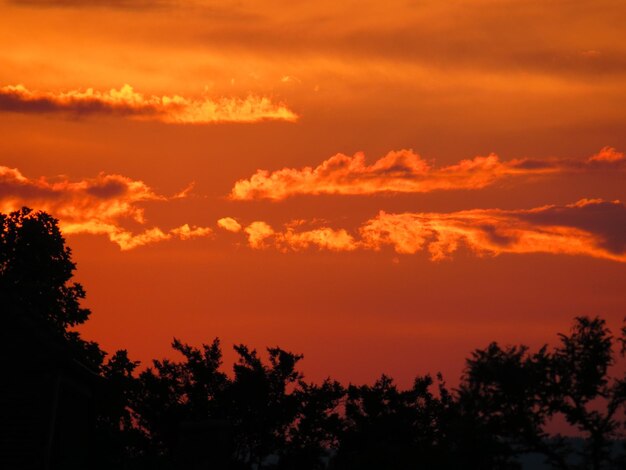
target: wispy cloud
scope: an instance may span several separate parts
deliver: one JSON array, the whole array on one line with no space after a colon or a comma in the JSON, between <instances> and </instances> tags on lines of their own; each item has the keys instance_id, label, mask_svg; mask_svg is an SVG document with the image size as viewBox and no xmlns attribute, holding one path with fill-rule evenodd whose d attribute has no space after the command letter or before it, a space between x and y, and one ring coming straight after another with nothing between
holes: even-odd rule
<instances>
[{"instance_id":1,"label":"wispy cloud","mask_svg":"<svg viewBox=\"0 0 626 470\"><path fill-rule=\"evenodd\" d=\"M460 247L464 246L480 256L486 255L542 253L576 255L583 255L626 263L626 206L619 201L606 201L599 199L584 199L575 203L563 206L550 205L524 210L477 209L445 213L408 213L390 214L381 211L378 215L362 224L358 230L359 237L351 235L347 230L323 226L311 229L302 229L303 222L290 223L281 230L275 230L265 222L256 221L244 228L250 247L257 249L272 247L282 251L298 251L312 247L320 249L338 251L352 251L358 249L377 251L390 246L396 253L409 254L426 251L432 260L449 259Z\"/></svg>"},{"instance_id":2,"label":"wispy cloud","mask_svg":"<svg viewBox=\"0 0 626 470\"><path fill-rule=\"evenodd\" d=\"M291 222L281 231L275 231L270 225L263 221L255 221L244 228L243 232L247 235L249 247L256 249L263 249L271 246L281 251L298 251L314 247L334 251L350 251L355 249L359 246L351 235L344 229L335 229L328 227L323 227L307 230L297 229L304 222L300 221Z\"/></svg>"},{"instance_id":3,"label":"wispy cloud","mask_svg":"<svg viewBox=\"0 0 626 470\"><path fill-rule=\"evenodd\" d=\"M579 171L605 168L626 169L626 157L609 146L597 154L585 160L558 159L554 158L538 159L523 158L501 161L497 155L479 156L449 166L437 167L411 150L392 151L372 164L367 165L363 152L351 156L336 154L315 167L305 167L300 169L286 168L272 172L260 169L250 178L237 181L230 194L232 200L246 200L261 199L280 200L297 195L337 194L342 195L363 195L381 193L422 193L440 190L482 189L504 179L540 176L570 171Z\"/></svg>"},{"instance_id":4,"label":"wispy cloud","mask_svg":"<svg viewBox=\"0 0 626 470\"><path fill-rule=\"evenodd\" d=\"M285 225L283 230L279 231L274 230L269 224L263 221L255 221L244 227L232 217L226 217L218 220L217 225L224 230L234 233L243 232L247 236L249 246L256 249L262 249L272 247L284 252L289 251L299 251L313 247L334 251L350 251L355 249L359 246L352 235L345 229L335 229L328 227L320 227L308 229L302 228L312 224L302 220L295 220Z\"/></svg>"},{"instance_id":5,"label":"wispy cloud","mask_svg":"<svg viewBox=\"0 0 626 470\"><path fill-rule=\"evenodd\" d=\"M399 253L411 254L425 250L429 252L431 259L436 260L448 258L461 246L465 246L480 255L496 255L504 253L541 253L583 255L626 262L626 206L618 201L589 200L585 199L566 206L545 206L527 210L476 209L449 213L412 213L390 214L382 212L376 217L366 222L360 229L363 246L377 250L387 245Z\"/></svg>"},{"instance_id":6,"label":"wispy cloud","mask_svg":"<svg viewBox=\"0 0 626 470\"><path fill-rule=\"evenodd\" d=\"M205 237L213 233L209 227L196 227L185 224L167 231L157 227L152 227L136 233L129 229L128 225L142 226L146 224L144 210L139 204L149 201L164 201L181 196L181 193L170 198L159 195L143 182L119 175L101 174L94 178L72 181L64 177L52 179L40 178L34 179L24 176L19 170L0 166L0 212L9 212L25 205L48 212L58 218L62 231L66 234L79 234L84 233L105 235L123 250L128 250L144 245L176 238L184 240L197 237Z\"/></svg>"},{"instance_id":7,"label":"wispy cloud","mask_svg":"<svg viewBox=\"0 0 626 470\"><path fill-rule=\"evenodd\" d=\"M26 113L60 113L78 117L89 115L117 115L146 120L153 120L166 123L183 124L206 124L226 122L250 123L268 120L276 120L293 122L297 120L297 115L282 103L274 103L269 97L250 95L244 98L228 97L215 98L206 96L198 98L188 98L177 95L167 96L144 95L135 91L131 86L126 84L118 90L98 91L90 88L86 90L72 90L64 92L40 91L32 91L21 85L0 87L0 111Z\"/></svg>"}]
</instances>

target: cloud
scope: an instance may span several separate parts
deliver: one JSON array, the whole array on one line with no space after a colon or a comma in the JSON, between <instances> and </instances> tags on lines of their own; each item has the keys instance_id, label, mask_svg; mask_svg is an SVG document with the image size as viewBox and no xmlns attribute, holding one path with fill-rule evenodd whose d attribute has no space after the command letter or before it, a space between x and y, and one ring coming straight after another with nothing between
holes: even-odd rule
<instances>
[{"instance_id":1,"label":"cloud","mask_svg":"<svg viewBox=\"0 0 626 470\"><path fill-rule=\"evenodd\" d=\"M410 150L393 151L371 164L366 164L364 153L356 153L353 157L338 153L315 167L305 167L301 169L285 168L272 172L260 169L250 178L237 181L231 191L230 198L234 200L247 200L262 199L281 200L296 195L338 194L343 195L363 195L381 193L421 193L439 190L481 189L504 179L537 176L604 167L616 169L626 169L626 160L622 154L606 146L601 152L583 161L550 158L542 159L515 159L502 162L497 155L479 156L449 166L437 167Z\"/></svg>"},{"instance_id":2,"label":"cloud","mask_svg":"<svg viewBox=\"0 0 626 470\"><path fill-rule=\"evenodd\" d=\"M606 201L598 199L584 199L575 203L563 206L550 205L524 210L477 209L445 213L403 213L393 214L382 212L358 227L358 240L346 230L333 228L327 226L304 230L297 230L303 223L289 224L281 231L275 231L266 222L255 221L244 229L250 247L257 249L273 247L281 251L300 251L311 247L336 251L352 251L357 249L378 251L388 246L399 254L411 254L426 251L432 260L448 259L463 246L480 256L492 256L508 253L522 254L539 253L582 255L626 263L626 206L619 201Z\"/></svg>"},{"instance_id":3,"label":"cloud","mask_svg":"<svg viewBox=\"0 0 626 470\"><path fill-rule=\"evenodd\" d=\"M281 251L289 251L287 250L299 251L307 249L310 247L332 251L353 251L358 247L353 237L344 229L333 229L328 227L324 227L310 230L298 231L293 227L290 227L276 237L275 242Z\"/></svg>"},{"instance_id":4,"label":"cloud","mask_svg":"<svg viewBox=\"0 0 626 470\"><path fill-rule=\"evenodd\" d=\"M565 206L548 206L539 210L530 211L518 214L519 218L529 223L543 226L550 225L557 221L562 225L579 229L588 233L593 233L597 238L597 245L613 254L623 255L626 251L626 206L618 201L606 201L599 199L584 199L573 204Z\"/></svg>"},{"instance_id":5,"label":"cloud","mask_svg":"<svg viewBox=\"0 0 626 470\"><path fill-rule=\"evenodd\" d=\"M590 157L589 160L591 162L624 162L626 159L624 154L616 151L613 147L604 147L600 152Z\"/></svg>"},{"instance_id":6,"label":"cloud","mask_svg":"<svg viewBox=\"0 0 626 470\"><path fill-rule=\"evenodd\" d=\"M248 235L248 243L251 248L260 249L266 248L272 246L284 252L289 251L299 251L314 247L331 251L352 251L358 247L353 237L344 229L337 230L327 227L318 228L310 230L302 230L298 231L297 227L303 223L303 221L298 221L292 222L286 226L284 231L276 232L268 223L261 221L254 221L243 230Z\"/></svg>"},{"instance_id":7,"label":"cloud","mask_svg":"<svg viewBox=\"0 0 626 470\"><path fill-rule=\"evenodd\" d=\"M54 92L32 91L21 85L11 85L0 87L0 111L26 113L61 113L76 117L82 117L90 115L115 115L144 120L153 120L173 124L206 124L228 122L250 123L268 120L277 120L295 122L298 116L284 105L275 103L268 97L250 95L245 98L213 98L205 96L198 99L186 98L178 95L168 96L145 95L137 92L127 83L118 90L112 89L106 92L97 91L90 88L85 91L75 90L64 92Z\"/></svg>"},{"instance_id":8,"label":"cloud","mask_svg":"<svg viewBox=\"0 0 626 470\"><path fill-rule=\"evenodd\" d=\"M131 224L140 226L146 224L144 210L139 204L150 201L165 201L172 199L157 194L143 182L119 175L101 174L94 178L72 181L62 177L51 180L44 178L33 179L25 177L19 170L0 166L0 212L9 212L24 206L28 206L45 211L58 218L63 233L67 235L83 233L105 235L123 250L128 250L144 245L177 238L184 240L211 235L211 229L204 227L192 227L187 224L165 231L157 227L152 227L135 234L125 226Z\"/></svg>"},{"instance_id":9,"label":"cloud","mask_svg":"<svg viewBox=\"0 0 626 470\"><path fill-rule=\"evenodd\" d=\"M218 220L217 225L221 228L230 232L236 233L242 230L242 226L238 223L236 219L230 217L226 217Z\"/></svg>"},{"instance_id":10,"label":"cloud","mask_svg":"<svg viewBox=\"0 0 626 470\"><path fill-rule=\"evenodd\" d=\"M526 210L477 209L448 213L412 213L390 214L383 212L363 225L360 230L364 247L377 250L388 244L398 253L411 254L424 250L429 252L431 260L447 259L463 245L479 255L497 255L505 253L540 253L584 255L616 261L626 262L626 206L619 201L583 200L576 203L564 206L547 206Z\"/></svg>"},{"instance_id":11,"label":"cloud","mask_svg":"<svg viewBox=\"0 0 626 470\"><path fill-rule=\"evenodd\" d=\"M275 233L270 225L262 221L256 221L248 225L244 230L248 237L248 241L249 245L253 248L262 248L266 247L265 240L272 237Z\"/></svg>"}]
</instances>

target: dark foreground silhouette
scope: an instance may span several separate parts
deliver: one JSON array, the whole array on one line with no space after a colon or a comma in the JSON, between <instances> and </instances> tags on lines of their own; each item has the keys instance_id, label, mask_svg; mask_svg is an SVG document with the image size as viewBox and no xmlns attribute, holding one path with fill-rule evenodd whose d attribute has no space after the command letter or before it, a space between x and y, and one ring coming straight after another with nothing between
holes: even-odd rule
<instances>
[{"instance_id":1,"label":"dark foreground silhouette","mask_svg":"<svg viewBox=\"0 0 626 470\"><path fill-rule=\"evenodd\" d=\"M172 344L182 360L159 359L141 372L123 349L109 356L94 343L85 341L71 328L86 321L90 312L79 305L85 293L80 285L70 283L75 266L54 218L27 209L0 216L0 303L3 326L1 331L0 440L0 469L334 469L338 470L483 469L549 468L564 469L626 469L624 438L626 422L626 377L610 378L609 369L626 350L626 327L615 339L601 318L577 317L569 333L559 335L559 346L530 351L527 347L490 345L471 354L458 387L450 390L441 377L417 376L412 387L401 390L387 375L370 385L343 385L330 379L318 384L306 382L297 367L302 356L277 348L268 348L266 361L245 345L234 346L239 358L229 376L223 370L219 339L195 348L175 339ZM580 438L569 438L548 434L548 425L555 420L566 421Z\"/></svg>"}]
</instances>

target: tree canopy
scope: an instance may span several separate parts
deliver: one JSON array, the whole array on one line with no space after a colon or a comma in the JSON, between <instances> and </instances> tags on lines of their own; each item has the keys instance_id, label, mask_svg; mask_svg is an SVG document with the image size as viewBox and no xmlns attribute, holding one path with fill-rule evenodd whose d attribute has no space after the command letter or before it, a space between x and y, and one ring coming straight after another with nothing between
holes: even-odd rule
<instances>
[{"instance_id":1,"label":"tree canopy","mask_svg":"<svg viewBox=\"0 0 626 470\"><path fill-rule=\"evenodd\" d=\"M65 245L65 241L59 229L57 220L43 212L24 208L8 214L0 214L0 302L6 314L19 315L27 315L45 320L47 324L60 332L66 332L68 327L72 327L85 322L91 313L88 309L81 307L80 302L86 295L80 284L71 281L76 267L71 258L71 249Z\"/></svg>"}]
</instances>

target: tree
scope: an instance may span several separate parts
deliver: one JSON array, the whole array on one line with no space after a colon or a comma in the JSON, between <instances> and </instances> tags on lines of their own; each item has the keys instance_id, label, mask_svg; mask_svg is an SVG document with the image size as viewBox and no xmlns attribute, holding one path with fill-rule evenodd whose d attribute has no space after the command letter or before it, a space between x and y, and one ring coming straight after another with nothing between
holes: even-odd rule
<instances>
[{"instance_id":1,"label":"tree","mask_svg":"<svg viewBox=\"0 0 626 470\"><path fill-rule=\"evenodd\" d=\"M432 391L434 380L429 376L417 377L412 387L405 390L398 389L391 378L384 375L372 385L356 386L352 385L348 388L345 409L345 428L341 435L339 447L331 468L340 470L347 469L372 470L376 469L405 470L417 468L448 468L449 446L446 428L447 420L453 401L440 377L436 392Z\"/></svg>"},{"instance_id":2,"label":"tree","mask_svg":"<svg viewBox=\"0 0 626 470\"><path fill-rule=\"evenodd\" d=\"M83 308L80 304L86 293L80 284L71 281L76 267L71 257L71 250L67 246L58 226L58 221L46 213L25 208L6 214L0 213L0 303L5 323L18 318L44 325L55 334L63 338L68 346L73 349L78 359L97 370L101 364L104 354L95 343L82 340L77 332L69 329L85 322L90 314L89 309Z\"/></svg>"},{"instance_id":3,"label":"tree","mask_svg":"<svg viewBox=\"0 0 626 470\"><path fill-rule=\"evenodd\" d=\"M560 344L551 351L545 346L533 354L524 346L502 348L494 342L484 350L476 350L467 362L466 370L458 393L463 422L474 424L470 427L473 436L484 436L482 454L491 455L503 462L513 462L517 456L531 452L543 454L551 467L565 470L579 468L597 470L603 468L618 468L613 449L615 441L624 439L624 406L626 402L626 377L611 379L608 374L615 361L614 340L603 319L577 316L570 334L559 334ZM546 427L550 421L559 416L565 419L584 440L584 447L579 450L572 446L573 440L547 434Z\"/></svg>"},{"instance_id":4,"label":"tree","mask_svg":"<svg viewBox=\"0 0 626 470\"><path fill-rule=\"evenodd\" d=\"M4 313L36 316L42 318L58 331L65 332L68 328L85 322L90 314L89 310L80 306L80 301L86 296L81 284L70 282L76 266L71 258L71 249L67 247L59 229L57 220L43 212L35 212L27 207L9 214L0 214L0 299Z\"/></svg>"},{"instance_id":5,"label":"tree","mask_svg":"<svg viewBox=\"0 0 626 470\"><path fill-rule=\"evenodd\" d=\"M228 451L232 468L248 469L252 468L311 469L322 468L329 445L334 444L341 421L335 409L344 393L338 382L327 381L319 386L303 383L301 374L296 367L302 356L277 348L268 348L268 363L262 361L257 352L243 345L234 346L239 358L234 366L232 379L220 371L222 354L218 339L197 349L175 339L171 346L184 357L179 361L165 359L153 361L153 365L138 376L139 385L129 404L147 440L146 455L151 455L162 461L175 461L185 426L216 424L220 432L232 434L231 446L218 452ZM219 436L206 434L205 448L212 447Z\"/></svg>"},{"instance_id":6,"label":"tree","mask_svg":"<svg viewBox=\"0 0 626 470\"><path fill-rule=\"evenodd\" d=\"M225 411L221 404L223 393L229 382L227 376L219 370L222 363L222 355L218 338L210 344L203 344L201 349L192 347L176 339L172 342L172 348L182 354L184 360L179 362L166 359L153 361L153 366L139 374L137 392L131 399L130 407L137 413L139 426L146 431L150 445L148 452L153 454L170 456L175 452L180 424L186 421L200 421L213 418L223 418Z\"/></svg>"},{"instance_id":7,"label":"tree","mask_svg":"<svg viewBox=\"0 0 626 470\"><path fill-rule=\"evenodd\" d=\"M615 363L615 354L613 349L614 339L604 320L598 318L578 317L570 335L560 334L561 344L554 352L552 357L554 386L551 405L553 412L562 414L570 425L574 426L585 438L585 446L581 453L582 460L586 467L595 470L602 468L616 468L612 453L613 440L625 438L624 429L626 425L623 414L626 401L626 376L620 379L611 379L608 375L609 368Z\"/></svg>"},{"instance_id":8,"label":"tree","mask_svg":"<svg viewBox=\"0 0 626 470\"><path fill-rule=\"evenodd\" d=\"M106 380L102 383L97 402L95 460L96 468L107 469L114 468L118 469L133 468L133 464L141 458L147 446L147 438L144 432L135 424L138 418L131 405L139 390L139 383L133 374L139 362L130 360L126 350L120 350L111 356L101 367L101 375Z\"/></svg>"},{"instance_id":9,"label":"tree","mask_svg":"<svg viewBox=\"0 0 626 470\"><path fill-rule=\"evenodd\" d=\"M314 470L326 468L332 449L336 449L339 444L340 435L343 428L343 419L340 413L340 408L346 393L344 387L338 382L327 378L319 385L300 380L297 387L293 393L297 406L297 412L288 429L285 443L279 453L280 459L278 467L282 470Z\"/></svg>"},{"instance_id":10,"label":"tree","mask_svg":"<svg viewBox=\"0 0 626 470\"><path fill-rule=\"evenodd\" d=\"M7 328L3 330L3 334L12 335L11 325L18 326L20 331L41 332L55 344L59 346L72 361L76 360L104 378L96 388L96 442L94 447L98 454L98 461L106 468L123 468L120 463L136 452L141 445L140 436L135 428L128 406L130 396L134 394L135 382L133 371L138 363L130 361L125 351L118 351L104 363L105 354L97 343L83 340L74 327L83 324L90 316L89 309L82 307L81 302L86 296L82 286L72 280L76 267L72 259L71 249L66 245L56 219L44 212L23 208L8 214L0 214L0 312ZM31 347L26 340L23 351L10 353L23 355L29 353ZM22 366L13 356L9 356L14 367Z\"/></svg>"},{"instance_id":11,"label":"tree","mask_svg":"<svg viewBox=\"0 0 626 470\"><path fill-rule=\"evenodd\" d=\"M234 378L228 390L227 407L229 411L229 418L235 427L236 459L250 466L255 465L257 469L262 468L266 459L272 455L279 455L286 446L289 429L298 414L299 405L293 389L303 375L295 367L303 356L291 353L276 347L267 349L269 357L269 366L264 364L255 350L250 350L246 345L239 345L234 347L240 358L234 366Z\"/></svg>"},{"instance_id":12,"label":"tree","mask_svg":"<svg viewBox=\"0 0 626 470\"><path fill-rule=\"evenodd\" d=\"M531 355L526 346L514 346L502 348L496 343L491 343L486 349L473 352L471 358L467 360L466 370L458 392L460 434L457 440L460 444L467 441L471 444L462 451L469 458L495 468L515 468L517 455L528 451L536 451L545 444L548 434L543 430L550 415L546 392L549 388L549 367L546 347ZM557 454L550 459L557 462L561 457ZM553 450L547 447L544 451Z\"/></svg>"}]
</instances>

